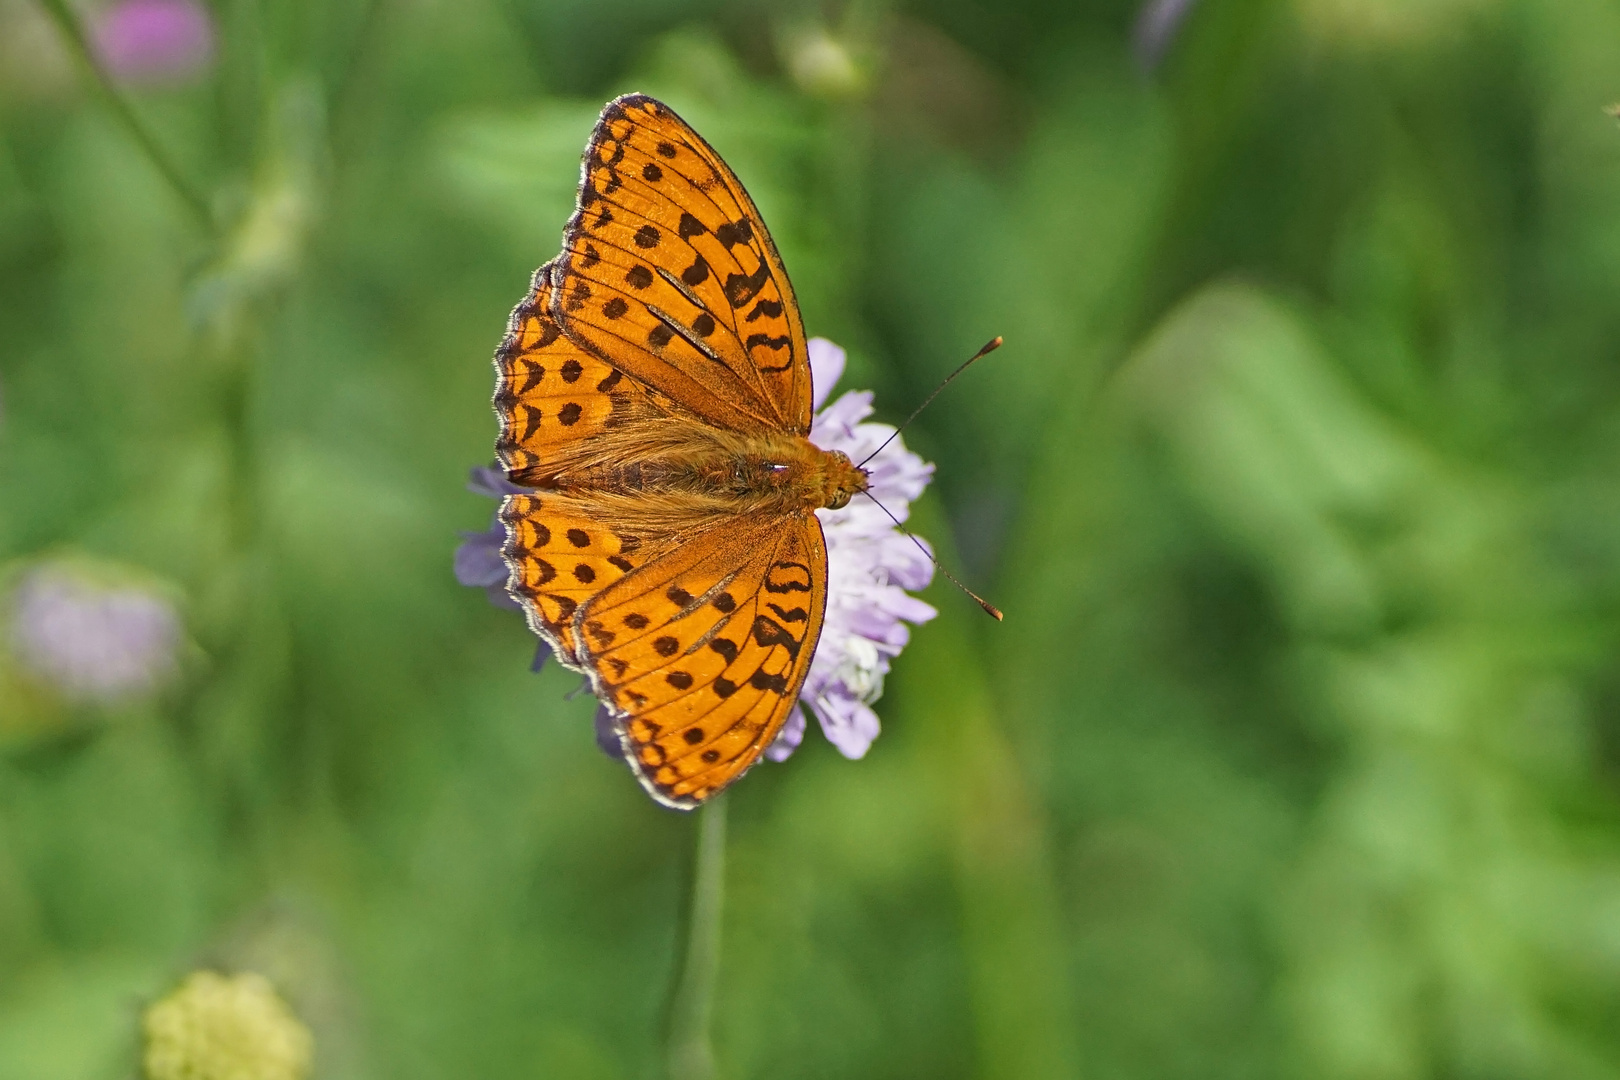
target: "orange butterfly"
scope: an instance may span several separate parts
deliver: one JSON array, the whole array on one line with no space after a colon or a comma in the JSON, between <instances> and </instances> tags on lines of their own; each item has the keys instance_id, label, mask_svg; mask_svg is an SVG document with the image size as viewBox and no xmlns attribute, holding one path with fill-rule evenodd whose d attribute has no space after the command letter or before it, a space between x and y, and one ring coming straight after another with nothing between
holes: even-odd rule
<instances>
[{"instance_id":1,"label":"orange butterfly","mask_svg":"<svg viewBox=\"0 0 1620 1080\"><path fill-rule=\"evenodd\" d=\"M497 357L498 459L513 482L533 491L507 497L501 509L510 591L562 663L583 673L611 714L628 763L653 798L674 808L693 809L735 780L773 743L797 701L821 633L827 596L827 554L817 508L840 508L869 486L867 473L842 453L811 444L812 392L806 337L785 267L753 202L719 155L666 105L634 93L608 103L586 147L577 209L565 228L563 253L535 272L530 295L514 310Z\"/></svg>"}]
</instances>

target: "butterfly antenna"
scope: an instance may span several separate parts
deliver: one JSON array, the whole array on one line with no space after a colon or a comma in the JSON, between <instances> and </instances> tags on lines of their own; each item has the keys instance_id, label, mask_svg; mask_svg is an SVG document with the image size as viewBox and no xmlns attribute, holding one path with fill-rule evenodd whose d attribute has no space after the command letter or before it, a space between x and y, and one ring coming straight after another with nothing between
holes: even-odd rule
<instances>
[{"instance_id":1,"label":"butterfly antenna","mask_svg":"<svg viewBox=\"0 0 1620 1080\"><path fill-rule=\"evenodd\" d=\"M875 450L858 463L856 467L862 467L901 434L918 415L956 378L975 362L1002 345L1003 341L1002 336L997 336L988 342L976 353L943 380L940 384L886 440Z\"/></svg>"},{"instance_id":2,"label":"butterfly antenna","mask_svg":"<svg viewBox=\"0 0 1620 1080\"><path fill-rule=\"evenodd\" d=\"M899 519L868 491L858 492L865 495L884 512L902 533L907 536L944 576L962 591L980 605L983 610L998 621L1002 621L1004 616L1002 612L963 584L942 565L921 541L902 524Z\"/></svg>"}]
</instances>

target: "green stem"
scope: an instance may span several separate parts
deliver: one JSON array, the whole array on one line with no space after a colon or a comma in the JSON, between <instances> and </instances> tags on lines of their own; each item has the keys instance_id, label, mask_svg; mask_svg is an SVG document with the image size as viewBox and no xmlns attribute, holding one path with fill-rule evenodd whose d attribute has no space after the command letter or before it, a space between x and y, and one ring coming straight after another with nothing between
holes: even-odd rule
<instances>
[{"instance_id":1,"label":"green stem","mask_svg":"<svg viewBox=\"0 0 1620 1080\"><path fill-rule=\"evenodd\" d=\"M714 797L698 811L698 833L689 928L681 972L672 1000L668 1062L671 1080L710 1080L716 1073L710 1033L714 992L718 973L723 904L726 827L725 794Z\"/></svg>"},{"instance_id":2,"label":"green stem","mask_svg":"<svg viewBox=\"0 0 1620 1080\"><path fill-rule=\"evenodd\" d=\"M41 5L56 24L79 61L90 73L110 109L185 206L210 235L216 233L216 224L206 201L186 180L139 118L95 56L82 25L65 0L40 0Z\"/></svg>"}]
</instances>

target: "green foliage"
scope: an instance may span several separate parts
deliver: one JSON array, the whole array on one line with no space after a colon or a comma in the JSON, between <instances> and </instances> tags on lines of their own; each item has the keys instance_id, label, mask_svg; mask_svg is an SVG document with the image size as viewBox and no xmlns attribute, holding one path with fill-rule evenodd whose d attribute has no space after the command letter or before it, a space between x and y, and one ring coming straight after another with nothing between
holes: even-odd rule
<instances>
[{"instance_id":1,"label":"green foliage","mask_svg":"<svg viewBox=\"0 0 1620 1080\"><path fill-rule=\"evenodd\" d=\"M655 807L590 738L591 703L563 671L529 675L530 634L449 573L458 531L484 527L492 506L461 488L467 467L490 459L490 354L533 269L556 251L586 135L603 100L631 88L662 96L706 134L750 186L791 268L809 328L850 348L848 385L875 387L881 418L896 419L990 335L1008 341L907 432L941 470L915 522L1009 617L995 626L942 583L879 708L886 731L863 762L845 762L813 732L787 765L763 765L734 791L714 1038L720 1076L1417 1080L1620 1077L1620 378L1620 132L1602 108L1620 95L1620 14L1599 0L1247 0L1194 7L1161 69L1145 74L1130 54L1131 4L761 5L610 3L388 4L220 3L217 63L198 82L128 90L136 115L213 207L212 238L60 50L40 8L0 1L0 39L45 44L0 70L0 583L49 558L124 569L177 600L189 649L173 686L116 709L55 701L0 662L0 1077L115 1079L135 1074L140 1011L198 967L263 971L313 1030L318 1078L658 1076L696 823Z\"/></svg>"}]
</instances>

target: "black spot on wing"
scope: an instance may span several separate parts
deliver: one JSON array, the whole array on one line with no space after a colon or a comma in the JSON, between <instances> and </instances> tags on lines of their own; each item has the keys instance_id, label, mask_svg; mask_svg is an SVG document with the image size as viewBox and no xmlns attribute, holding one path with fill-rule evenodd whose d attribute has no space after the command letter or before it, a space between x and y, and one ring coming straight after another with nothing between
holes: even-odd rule
<instances>
[{"instance_id":1,"label":"black spot on wing","mask_svg":"<svg viewBox=\"0 0 1620 1080\"><path fill-rule=\"evenodd\" d=\"M811 591L811 576L809 568L806 564L792 561L778 561L772 565L765 578L764 587L766 591L775 594Z\"/></svg>"},{"instance_id":2,"label":"black spot on wing","mask_svg":"<svg viewBox=\"0 0 1620 1080\"><path fill-rule=\"evenodd\" d=\"M728 276L724 288L726 298L733 308L739 308L750 299L754 297L769 279L769 265L762 260L755 272L750 275L735 273Z\"/></svg>"},{"instance_id":3,"label":"black spot on wing","mask_svg":"<svg viewBox=\"0 0 1620 1080\"><path fill-rule=\"evenodd\" d=\"M768 674L762 669L758 669L749 677L749 685L758 690L775 692L779 695L785 693L787 686L787 680L785 674Z\"/></svg>"},{"instance_id":4,"label":"black spot on wing","mask_svg":"<svg viewBox=\"0 0 1620 1080\"><path fill-rule=\"evenodd\" d=\"M791 657L796 658L800 648L800 641L787 631L783 626L767 616L760 615L755 618L751 631L756 641L761 647L770 648L779 645L786 649Z\"/></svg>"},{"instance_id":5,"label":"black spot on wing","mask_svg":"<svg viewBox=\"0 0 1620 1080\"><path fill-rule=\"evenodd\" d=\"M728 223L719 227L715 231L716 238L729 249L738 244L747 244L753 237L751 224L745 217L734 223Z\"/></svg>"},{"instance_id":6,"label":"black spot on wing","mask_svg":"<svg viewBox=\"0 0 1620 1080\"><path fill-rule=\"evenodd\" d=\"M516 392L521 395L527 393L540 383L544 378L546 370L543 365L528 359L522 359L518 361L523 368L524 381Z\"/></svg>"},{"instance_id":7,"label":"black spot on wing","mask_svg":"<svg viewBox=\"0 0 1620 1080\"><path fill-rule=\"evenodd\" d=\"M539 408L525 404L521 406L524 418L524 425L520 440L527 441L534 433L541 423L542 413Z\"/></svg>"},{"instance_id":8,"label":"black spot on wing","mask_svg":"<svg viewBox=\"0 0 1620 1080\"><path fill-rule=\"evenodd\" d=\"M708 231L704 225L690 213L683 211L679 222L678 233L682 239L687 239Z\"/></svg>"},{"instance_id":9,"label":"black spot on wing","mask_svg":"<svg viewBox=\"0 0 1620 1080\"><path fill-rule=\"evenodd\" d=\"M783 311L783 305L777 301L766 299L760 299L745 317L745 322L752 322L761 317L772 318L779 317Z\"/></svg>"}]
</instances>

